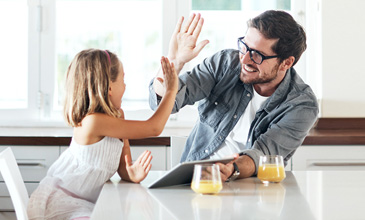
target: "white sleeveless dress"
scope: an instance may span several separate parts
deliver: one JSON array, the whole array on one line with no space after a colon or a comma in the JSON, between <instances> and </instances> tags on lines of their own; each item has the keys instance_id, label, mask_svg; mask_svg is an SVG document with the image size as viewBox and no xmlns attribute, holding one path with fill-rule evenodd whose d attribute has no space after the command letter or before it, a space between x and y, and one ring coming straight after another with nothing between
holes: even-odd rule
<instances>
[{"instance_id":1,"label":"white sleeveless dress","mask_svg":"<svg viewBox=\"0 0 365 220\"><path fill-rule=\"evenodd\" d=\"M49 169L45 178L40 183L38 187L31 196L28 205L28 213L29 219L72 219L77 217L90 216L96 201L101 191L103 184L113 176L117 170L119 165L123 145L122 141L116 138L104 137L101 141L90 145L80 145L72 138L70 146L55 162Z\"/></svg>"}]
</instances>

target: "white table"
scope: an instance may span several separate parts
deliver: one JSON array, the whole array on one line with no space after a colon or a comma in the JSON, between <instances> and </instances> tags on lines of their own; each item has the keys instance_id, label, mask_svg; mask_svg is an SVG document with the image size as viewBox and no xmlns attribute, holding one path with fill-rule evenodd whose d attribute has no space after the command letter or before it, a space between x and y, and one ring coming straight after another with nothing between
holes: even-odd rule
<instances>
[{"instance_id":1,"label":"white table","mask_svg":"<svg viewBox=\"0 0 365 220\"><path fill-rule=\"evenodd\" d=\"M217 195L200 195L193 192L189 186L178 186L154 189L147 189L148 184L164 173L153 170L141 184L133 184L118 180L113 180L106 183L97 202L93 212L92 219L170 219L273 219L308 220L312 219L325 220L350 220L365 219L365 171L305 171L287 172L287 177L282 183L265 186L255 177L224 183L223 190Z\"/></svg>"}]
</instances>

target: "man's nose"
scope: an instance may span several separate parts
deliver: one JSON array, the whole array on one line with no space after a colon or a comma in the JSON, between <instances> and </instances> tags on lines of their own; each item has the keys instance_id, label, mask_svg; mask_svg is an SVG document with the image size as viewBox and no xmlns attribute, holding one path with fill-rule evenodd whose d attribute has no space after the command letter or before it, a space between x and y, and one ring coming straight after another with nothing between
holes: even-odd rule
<instances>
[{"instance_id":1,"label":"man's nose","mask_svg":"<svg viewBox=\"0 0 365 220\"><path fill-rule=\"evenodd\" d=\"M244 56L241 52L240 56L241 54L240 58L240 62L243 64L252 64L253 62L251 59L249 50Z\"/></svg>"}]
</instances>

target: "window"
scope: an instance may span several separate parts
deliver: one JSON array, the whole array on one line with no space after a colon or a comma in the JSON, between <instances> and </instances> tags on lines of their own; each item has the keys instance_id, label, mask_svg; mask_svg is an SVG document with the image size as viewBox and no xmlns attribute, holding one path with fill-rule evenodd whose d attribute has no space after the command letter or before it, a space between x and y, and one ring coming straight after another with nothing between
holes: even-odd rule
<instances>
[{"instance_id":1,"label":"window","mask_svg":"<svg viewBox=\"0 0 365 220\"><path fill-rule=\"evenodd\" d=\"M252 0L229 0L231 1L219 0L212 1L206 0L192 0L192 12L201 13L205 20L203 30L200 36L201 39L209 39L210 43L206 47L199 55L197 59L193 60L191 66L193 66L206 57L211 55L223 49L230 48L237 49L237 38L245 35L247 28L246 24L249 19L256 16L266 10L271 9L278 9L285 10L290 12L291 6L291 0L268 0L264 1Z\"/></svg>"},{"instance_id":2,"label":"window","mask_svg":"<svg viewBox=\"0 0 365 220\"><path fill-rule=\"evenodd\" d=\"M8 52L1 55L0 110L1 125L21 125L46 124L63 123L62 109L64 94L65 73L70 62L79 51L88 48L107 49L117 54L123 63L126 74L125 78L128 88L122 101L134 106L133 108L148 108L148 84L155 74L159 67L159 59L162 54L162 35L163 31L162 22L162 0L51 0L47 1L35 0L0 0L0 27L8 33L0 36L0 46Z\"/></svg>"},{"instance_id":3,"label":"window","mask_svg":"<svg viewBox=\"0 0 365 220\"><path fill-rule=\"evenodd\" d=\"M0 36L0 48L2 48L2 52L0 55L0 64L1 68L0 73L1 78L0 83L0 109L26 109L28 102L28 83L27 85L28 77L27 73L28 57L28 32L27 19L28 21L27 5L27 1L0 1L0 26L2 30L2 34ZM8 42L17 42L15 45Z\"/></svg>"},{"instance_id":4,"label":"window","mask_svg":"<svg viewBox=\"0 0 365 220\"><path fill-rule=\"evenodd\" d=\"M127 89L123 99L123 108L131 113L125 115L138 119L148 118L152 113L148 105L148 84L158 69L161 55L167 55L168 46L170 37L180 16L188 17L191 12L200 12L205 19L205 23L199 40L207 39L211 41L197 58L185 66L186 71L207 57L222 49L229 48L236 48L236 40L245 33L247 20L267 9L276 9L293 10L290 0L272 0L268 1L248 0L217 0L213 1L203 0L46 0L0 0L0 26L3 31L0 37L0 44L2 51L0 58L1 69L0 94L0 125L24 125L45 124L53 125L61 123L63 127L62 106L64 94L64 81L66 69L71 61L78 52L87 48L107 49L116 53L123 63L125 69ZM176 121L188 118L193 123L195 118L176 115L171 118ZM183 110L182 115L197 111L193 106L192 110Z\"/></svg>"},{"instance_id":5,"label":"window","mask_svg":"<svg viewBox=\"0 0 365 220\"><path fill-rule=\"evenodd\" d=\"M61 109L64 95L63 86L67 67L75 55L80 51L86 48L92 48L107 49L117 54L123 63L125 72L125 80L128 88L123 98L123 102L136 103L146 102L148 98L148 85L159 67L159 58L162 53L161 25L162 15L161 1L157 0L121 1L97 1L93 0L71 1L57 0L56 5L57 12L56 21L56 55L57 75L55 96L56 98L54 104L56 109ZM89 10L84 10L86 4Z\"/></svg>"}]
</instances>

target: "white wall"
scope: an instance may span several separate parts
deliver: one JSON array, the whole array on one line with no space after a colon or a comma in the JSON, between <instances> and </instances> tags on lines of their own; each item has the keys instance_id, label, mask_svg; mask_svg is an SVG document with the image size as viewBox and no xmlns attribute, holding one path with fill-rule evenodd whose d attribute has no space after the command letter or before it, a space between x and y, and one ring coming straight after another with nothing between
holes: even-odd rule
<instances>
[{"instance_id":1,"label":"white wall","mask_svg":"<svg viewBox=\"0 0 365 220\"><path fill-rule=\"evenodd\" d=\"M321 84L322 104L321 117L365 117L365 23L365 0L320 0L319 10L321 14L321 25L322 33L317 33L320 37L322 53L322 80Z\"/></svg>"}]
</instances>

